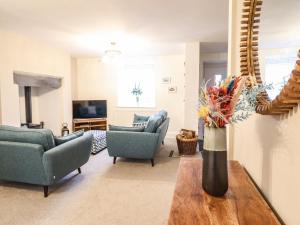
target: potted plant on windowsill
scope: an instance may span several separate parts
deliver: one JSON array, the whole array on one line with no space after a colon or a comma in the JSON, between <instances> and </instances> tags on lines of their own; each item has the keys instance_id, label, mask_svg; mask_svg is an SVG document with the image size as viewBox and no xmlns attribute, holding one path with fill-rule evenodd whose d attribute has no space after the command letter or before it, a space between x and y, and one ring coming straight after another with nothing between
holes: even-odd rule
<instances>
[{"instance_id":1,"label":"potted plant on windowsill","mask_svg":"<svg viewBox=\"0 0 300 225\"><path fill-rule=\"evenodd\" d=\"M200 104L198 112L200 118L204 120L205 124L204 135L203 159L202 182L203 189L209 194L215 196L223 196L226 192L228 188L227 156L226 135L226 125L247 119L255 111L257 99L257 95L272 87L269 85L251 85L252 82L243 77L229 77L218 86L208 87L205 86L201 88L200 95Z\"/></svg>"},{"instance_id":2,"label":"potted plant on windowsill","mask_svg":"<svg viewBox=\"0 0 300 225\"><path fill-rule=\"evenodd\" d=\"M136 103L139 104L139 98L142 94L143 93L139 83L138 86L135 82L135 85L131 92L132 94L132 95L136 96Z\"/></svg>"}]
</instances>

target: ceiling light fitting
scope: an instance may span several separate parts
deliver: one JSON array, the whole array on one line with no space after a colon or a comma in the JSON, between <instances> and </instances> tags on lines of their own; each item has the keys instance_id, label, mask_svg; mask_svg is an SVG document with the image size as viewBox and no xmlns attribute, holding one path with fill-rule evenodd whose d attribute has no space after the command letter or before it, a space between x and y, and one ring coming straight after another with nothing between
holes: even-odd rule
<instances>
[{"instance_id":1,"label":"ceiling light fitting","mask_svg":"<svg viewBox=\"0 0 300 225\"><path fill-rule=\"evenodd\" d=\"M111 42L110 44L110 48L105 51L105 56L110 57L108 58L113 58L117 57L121 55L121 51L116 48L116 44L115 42Z\"/></svg>"}]
</instances>

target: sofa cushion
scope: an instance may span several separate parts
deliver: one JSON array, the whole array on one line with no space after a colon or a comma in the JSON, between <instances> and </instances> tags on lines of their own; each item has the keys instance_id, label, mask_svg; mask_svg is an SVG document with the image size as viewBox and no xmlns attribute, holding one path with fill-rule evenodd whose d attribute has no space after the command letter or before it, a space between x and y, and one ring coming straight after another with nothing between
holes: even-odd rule
<instances>
[{"instance_id":1,"label":"sofa cushion","mask_svg":"<svg viewBox=\"0 0 300 225\"><path fill-rule=\"evenodd\" d=\"M149 116L145 116L134 114L134 118L133 123L147 122L149 118Z\"/></svg>"},{"instance_id":2,"label":"sofa cushion","mask_svg":"<svg viewBox=\"0 0 300 225\"><path fill-rule=\"evenodd\" d=\"M152 116L150 116L150 117L144 131L147 132L151 133L155 133L157 128L160 126L163 121L162 116L156 114Z\"/></svg>"},{"instance_id":3,"label":"sofa cushion","mask_svg":"<svg viewBox=\"0 0 300 225\"><path fill-rule=\"evenodd\" d=\"M83 135L84 134L84 130L80 130L66 136L60 137L55 137L55 144L58 145L62 144L77 138Z\"/></svg>"},{"instance_id":4,"label":"sofa cushion","mask_svg":"<svg viewBox=\"0 0 300 225\"><path fill-rule=\"evenodd\" d=\"M109 130L112 131L123 131L138 132L143 132L145 128L146 127L133 127L119 126L109 125Z\"/></svg>"},{"instance_id":5,"label":"sofa cushion","mask_svg":"<svg viewBox=\"0 0 300 225\"><path fill-rule=\"evenodd\" d=\"M165 121L168 115L167 111L163 110L160 111L154 115L161 116L163 121Z\"/></svg>"},{"instance_id":6,"label":"sofa cushion","mask_svg":"<svg viewBox=\"0 0 300 225\"><path fill-rule=\"evenodd\" d=\"M54 137L51 130L45 129L34 129L22 128L14 127L10 126L0 125L0 141L6 141L24 143L38 144L43 146L44 150L45 151L46 151L56 146L55 145Z\"/></svg>"}]
</instances>

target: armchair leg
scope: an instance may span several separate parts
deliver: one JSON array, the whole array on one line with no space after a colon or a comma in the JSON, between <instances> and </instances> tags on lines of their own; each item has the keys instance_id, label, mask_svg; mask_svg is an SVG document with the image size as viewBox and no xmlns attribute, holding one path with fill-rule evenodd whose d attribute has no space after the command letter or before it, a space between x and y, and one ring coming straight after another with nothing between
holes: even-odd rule
<instances>
[{"instance_id":1,"label":"armchair leg","mask_svg":"<svg viewBox=\"0 0 300 225\"><path fill-rule=\"evenodd\" d=\"M116 162L117 157L114 157L113 162L114 165Z\"/></svg>"},{"instance_id":2,"label":"armchair leg","mask_svg":"<svg viewBox=\"0 0 300 225\"><path fill-rule=\"evenodd\" d=\"M78 173L81 174L81 168L79 166L78 171Z\"/></svg>"},{"instance_id":3,"label":"armchair leg","mask_svg":"<svg viewBox=\"0 0 300 225\"><path fill-rule=\"evenodd\" d=\"M153 168L154 166L154 159L151 159L151 164Z\"/></svg>"},{"instance_id":4,"label":"armchair leg","mask_svg":"<svg viewBox=\"0 0 300 225\"><path fill-rule=\"evenodd\" d=\"M43 186L44 190L44 196L45 198L48 197L48 186Z\"/></svg>"}]
</instances>

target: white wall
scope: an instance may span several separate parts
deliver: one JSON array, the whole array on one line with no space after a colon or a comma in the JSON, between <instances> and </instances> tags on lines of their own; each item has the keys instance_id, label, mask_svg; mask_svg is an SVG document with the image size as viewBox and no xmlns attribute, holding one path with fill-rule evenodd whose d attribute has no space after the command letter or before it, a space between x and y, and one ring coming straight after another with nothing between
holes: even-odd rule
<instances>
[{"instance_id":1,"label":"white wall","mask_svg":"<svg viewBox=\"0 0 300 225\"><path fill-rule=\"evenodd\" d=\"M0 30L0 63L0 77L1 117L1 124L20 126L21 118L19 95L19 86L13 83L13 71L21 71L42 74L46 74L63 77L63 84L61 88L54 90L40 90L38 94L39 96L39 108L38 119L45 122L45 126L53 130L55 134L60 134L61 123L65 121L71 124L71 98L70 55L63 51L52 47L30 38L10 32Z\"/></svg>"},{"instance_id":2,"label":"white wall","mask_svg":"<svg viewBox=\"0 0 300 225\"><path fill-rule=\"evenodd\" d=\"M245 166L245 167L286 224L292 225L296 225L300 224L299 208L300 194L299 196L300 184L300 177L299 173L300 169L299 132L300 116L299 111L299 107L288 115L279 117L273 116L264 116L256 114L247 120L234 126L233 131L232 144L230 149L232 157ZM229 37L229 73L235 74L239 74L239 43L242 0L230 0L231 10L231 19Z\"/></svg>"},{"instance_id":3,"label":"white wall","mask_svg":"<svg viewBox=\"0 0 300 225\"><path fill-rule=\"evenodd\" d=\"M185 92L184 101L184 128L198 131L198 116L199 96L200 62L200 42L192 42L186 44L185 59L185 84L184 88Z\"/></svg>"},{"instance_id":4,"label":"white wall","mask_svg":"<svg viewBox=\"0 0 300 225\"><path fill-rule=\"evenodd\" d=\"M76 58L71 58L71 85L72 95L72 99L77 99L77 80L78 82L77 75L77 62Z\"/></svg>"},{"instance_id":5,"label":"white wall","mask_svg":"<svg viewBox=\"0 0 300 225\"><path fill-rule=\"evenodd\" d=\"M201 61L199 62L205 63L203 62L210 63L222 63L227 62L228 54L227 52L223 52L209 53L202 53L201 51L200 58L201 56Z\"/></svg>"},{"instance_id":6,"label":"white wall","mask_svg":"<svg viewBox=\"0 0 300 225\"><path fill-rule=\"evenodd\" d=\"M151 61L153 62L156 76L156 108L123 108L117 107L117 83L118 67L114 64L106 64L97 58L80 58L76 59L77 65L76 69L77 73L76 91L76 95L74 99L106 99L108 103L108 120L110 124L123 125L131 126L134 113L148 115L150 115L159 110L164 109L168 111L171 120L168 132L168 137L174 137L183 126L184 104L184 55L167 55L165 56L160 56L150 57ZM169 85L161 83L161 78L167 76L171 77L171 86L177 86L177 93L168 93L168 87Z\"/></svg>"}]
</instances>

